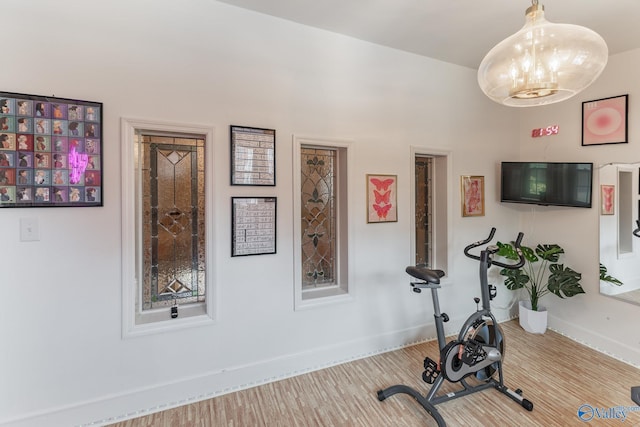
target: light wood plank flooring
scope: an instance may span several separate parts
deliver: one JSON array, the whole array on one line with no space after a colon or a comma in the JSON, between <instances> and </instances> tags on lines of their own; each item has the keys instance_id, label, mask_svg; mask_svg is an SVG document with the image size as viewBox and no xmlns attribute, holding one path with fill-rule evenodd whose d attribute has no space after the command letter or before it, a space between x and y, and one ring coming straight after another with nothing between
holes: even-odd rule
<instances>
[{"instance_id":1,"label":"light wood plank flooring","mask_svg":"<svg viewBox=\"0 0 640 427\"><path fill-rule=\"evenodd\" d=\"M412 397L398 394L380 402L376 395L377 390L396 384L405 384L427 393L429 386L421 380L423 359L427 355L436 359L437 342L430 342L237 392L113 425L113 427L199 427L310 426L370 427L377 426L436 426L435 422ZM528 334L521 329L516 320L501 324L506 340L504 371L506 385L513 389L522 388L525 397L534 403L533 411L529 412L496 390L490 389L438 405L438 409L449 426L622 426L640 426L640 411L628 413L627 420L595 418L589 422L581 421L577 415L578 408L585 403L595 408L637 407L630 398L630 387L640 385L640 370L582 345L551 331L541 335ZM442 390L451 390L452 384L447 384Z\"/></svg>"}]
</instances>

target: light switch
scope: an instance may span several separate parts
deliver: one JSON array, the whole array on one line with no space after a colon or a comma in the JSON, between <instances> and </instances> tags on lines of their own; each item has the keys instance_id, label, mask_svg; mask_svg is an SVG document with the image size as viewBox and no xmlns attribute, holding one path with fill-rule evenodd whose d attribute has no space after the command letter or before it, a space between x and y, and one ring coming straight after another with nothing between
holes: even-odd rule
<instances>
[{"instance_id":1,"label":"light switch","mask_svg":"<svg viewBox=\"0 0 640 427\"><path fill-rule=\"evenodd\" d=\"M20 241L39 241L39 227L37 218L20 218Z\"/></svg>"}]
</instances>

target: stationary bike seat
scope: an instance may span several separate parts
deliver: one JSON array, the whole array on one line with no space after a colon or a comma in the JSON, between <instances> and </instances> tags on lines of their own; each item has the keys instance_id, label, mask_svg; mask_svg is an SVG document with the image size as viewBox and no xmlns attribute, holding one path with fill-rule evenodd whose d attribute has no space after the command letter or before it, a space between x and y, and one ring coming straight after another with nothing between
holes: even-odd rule
<instances>
[{"instance_id":1,"label":"stationary bike seat","mask_svg":"<svg viewBox=\"0 0 640 427\"><path fill-rule=\"evenodd\" d=\"M405 271L413 277L426 281L427 283L438 284L440 283L440 278L445 275L444 271L438 270L430 269L424 266L408 266Z\"/></svg>"}]
</instances>

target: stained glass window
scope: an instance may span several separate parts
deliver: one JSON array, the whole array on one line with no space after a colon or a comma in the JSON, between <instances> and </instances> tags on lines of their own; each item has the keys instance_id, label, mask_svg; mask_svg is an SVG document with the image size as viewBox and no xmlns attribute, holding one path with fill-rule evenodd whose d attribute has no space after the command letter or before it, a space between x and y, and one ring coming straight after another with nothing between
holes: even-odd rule
<instances>
[{"instance_id":1,"label":"stained glass window","mask_svg":"<svg viewBox=\"0 0 640 427\"><path fill-rule=\"evenodd\" d=\"M337 280L336 273L336 170L337 151L332 149L308 147L302 146L301 151L301 205L302 271L302 289L306 290L335 285Z\"/></svg>"},{"instance_id":2,"label":"stained glass window","mask_svg":"<svg viewBox=\"0 0 640 427\"><path fill-rule=\"evenodd\" d=\"M179 305L204 302L205 292L205 148L203 139L198 139L143 135L141 139L142 171L142 217L143 279L142 306L143 310Z\"/></svg>"},{"instance_id":3,"label":"stained glass window","mask_svg":"<svg viewBox=\"0 0 640 427\"><path fill-rule=\"evenodd\" d=\"M433 198L432 175L433 159L429 157L416 156L415 161L415 229L416 249L415 260L416 264L423 264L432 268L433 216L432 212Z\"/></svg>"}]
</instances>

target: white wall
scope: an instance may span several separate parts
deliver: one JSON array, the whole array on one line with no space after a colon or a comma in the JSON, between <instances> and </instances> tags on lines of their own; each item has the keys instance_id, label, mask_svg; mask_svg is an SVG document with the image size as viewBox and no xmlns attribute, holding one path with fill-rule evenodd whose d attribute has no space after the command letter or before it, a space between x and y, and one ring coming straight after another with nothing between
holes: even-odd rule
<instances>
[{"instance_id":1,"label":"white wall","mask_svg":"<svg viewBox=\"0 0 640 427\"><path fill-rule=\"evenodd\" d=\"M635 221L638 217L638 203L640 199L638 187L638 170L640 163L631 163L627 161L616 163L608 163L599 170L599 185L613 185L615 190L614 203L614 211L612 215L599 215L599 260L607 269L607 273L621 281L623 285L616 285L605 282L600 283L601 292L608 295L615 295L640 289L640 239L633 237L631 233L637 226ZM631 177L631 191L624 192L618 178L620 171ZM622 206L629 207L625 204L631 204L633 222L619 223L625 220L626 215L620 216ZM620 241L624 238L631 242L631 251L620 251ZM624 203L623 198L627 199Z\"/></svg>"},{"instance_id":2,"label":"white wall","mask_svg":"<svg viewBox=\"0 0 640 427\"><path fill-rule=\"evenodd\" d=\"M577 161L593 162L596 167L605 164L615 162L640 162L640 127L636 126L640 111L640 92L635 71L640 65L640 49L610 57L609 62L603 73L595 83L583 92L565 102L524 111L521 117L520 142L521 158L526 160ZM562 300L552 295L546 297L544 302L550 309L550 326L569 336L612 354L635 365L640 365L640 331L637 327L637 319L640 312L640 307L599 294L599 180L597 172L594 176L594 206L590 209L535 207L520 210L523 230L527 235L525 242L531 245L543 242L559 243L566 251L565 262L583 274L582 285L587 293L567 300ZM581 120L582 102L615 96L629 93L629 144L591 146L581 147ZM544 138L531 138L531 129L559 124L560 130L558 135ZM503 209L513 209L505 205Z\"/></svg>"},{"instance_id":3,"label":"white wall","mask_svg":"<svg viewBox=\"0 0 640 427\"><path fill-rule=\"evenodd\" d=\"M450 214L451 238L449 281L442 293L442 305L452 318L452 331L474 306L471 298L477 294L477 265L462 255L463 245L486 236L491 226L499 226L498 239L512 239L517 231L519 216L498 203L497 166L500 160L518 158L518 111L498 106L483 96L477 86L476 71L369 44L242 10L210 0L193 0L187 3L163 1L5 0L2 5L3 57L0 75L3 90L104 102L104 208L3 209L0 223L3 302L0 314L0 426L80 425L129 417L365 356L433 335L429 296L410 293L404 267L411 262L409 187L412 145L452 151ZM120 189L119 119L123 117L215 126L215 202L218 209L213 226L216 264L211 268L217 285L216 325L186 331L121 340ZM355 140L357 191L349 197L354 231L352 267L357 296L353 303L296 312L293 308L292 134ZM228 125L234 124L277 129L277 187L273 189L229 187ZM230 258L230 196L271 195L278 197L278 251L276 255ZM365 224L365 176L368 172L399 175L399 221L391 224ZM469 174L486 176L486 217L460 217L459 176ZM39 242L19 242L18 223L25 216L38 220L41 237ZM498 303L506 305L512 296L503 292ZM573 312L580 312L580 302L566 305ZM601 298L591 294L587 300L596 305ZM501 320L510 316L505 310L497 310ZM597 219L588 211L583 222ZM595 240L595 230L586 237Z\"/></svg>"},{"instance_id":4,"label":"white wall","mask_svg":"<svg viewBox=\"0 0 640 427\"><path fill-rule=\"evenodd\" d=\"M477 87L475 71L373 45L242 10L210 0L191 0L186 7L179 2L114 0L99 3L76 0L5 0L2 5L3 35L2 90L104 102L104 208L3 209L0 223L3 302L0 317L0 426L67 426L117 419L204 398L379 352L433 335L429 296L410 293L404 267L411 262L409 187L412 145L452 151L450 278L442 292L442 306L454 320L448 325L452 332L475 305L477 265L462 255L462 247L485 236L491 226L499 226L498 239L509 240L522 228L527 243L555 240L567 250L566 262L582 273L586 294L566 301L548 297L552 327L640 366L640 334L635 325L639 308L598 294L598 210L500 205L498 171L500 160L527 159L608 162L640 157L636 144L640 131L634 124L640 102L634 72L640 64L640 51L614 56L601 78L583 94L561 104L525 110L503 108L486 99ZM121 340L119 118L130 117L214 126L216 220L209 226L214 228L216 261L213 272L218 288L216 324L187 331ZM357 191L349 198L355 227L351 265L358 297L352 303L297 312L293 310L292 201L292 134L355 140ZM277 129L277 185L276 189L229 187L228 125L233 124ZM230 258L230 197L238 195L273 195L278 197L278 253L274 256ZM581 101L630 93L630 145L580 147ZM399 175L399 222L388 224L365 224L365 174L370 172ZM460 218L459 175L486 176L486 216L477 218ZM42 236L39 242L19 242L19 218L37 218ZM530 139L531 128L559 124L559 136ZM507 307L512 295L502 289L495 305ZM507 310L497 309L500 319L509 317Z\"/></svg>"}]
</instances>

